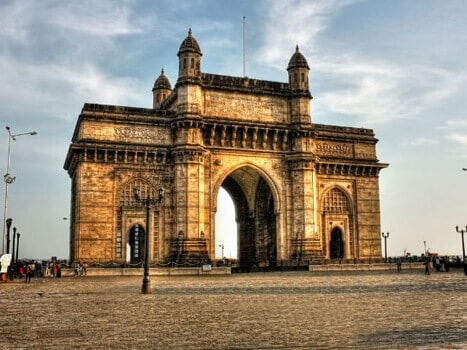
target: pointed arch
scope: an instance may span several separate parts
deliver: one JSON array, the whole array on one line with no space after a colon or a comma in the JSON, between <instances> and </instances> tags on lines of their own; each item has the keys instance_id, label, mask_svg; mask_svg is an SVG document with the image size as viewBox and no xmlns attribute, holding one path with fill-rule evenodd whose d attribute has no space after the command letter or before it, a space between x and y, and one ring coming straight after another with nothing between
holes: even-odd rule
<instances>
[{"instance_id":1,"label":"pointed arch","mask_svg":"<svg viewBox=\"0 0 467 350\"><path fill-rule=\"evenodd\" d=\"M279 187L270 175L265 171L259 167L255 164L250 162L243 162L229 168L224 171L215 182L213 188L212 202L211 204L215 211L217 207L217 200L220 187L222 187L226 179L234 173L239 170L243 168L251 168L253 172L257 172L258 178L262 177L266 182L271 190L273 198L275 205L275 211L276 213L280 212L281 207L280 194ZM249 203L250 209L252 209L252 203Z\"/></svg>"}]
</instances>

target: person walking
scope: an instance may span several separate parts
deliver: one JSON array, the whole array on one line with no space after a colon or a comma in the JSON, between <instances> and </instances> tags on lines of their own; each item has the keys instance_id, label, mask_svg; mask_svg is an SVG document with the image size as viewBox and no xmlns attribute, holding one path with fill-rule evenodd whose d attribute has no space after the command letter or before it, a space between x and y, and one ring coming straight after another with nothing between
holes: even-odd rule
<instances>
[{"instance_id":1,"label":"person walking","mask_svg":"<svg viewBox=\"0 0 467 350\"><path fill-rule=\"evenodd\" d=\"M30 283L31 281L31 268L29 264L26 264L25 267L25 283Z\"/></svg>"},{"instance_id":2,"label":"person walking","mask_svg":"<svg viewBox=\"0 0 467 350\"><path fill-rule=\"evenodd\" d=\"M425 269L425 275L430 275L430 269L429 271L430 263L429 259L425 259L424 263Z\"/></svg>"},{"instance_id":3,"label":"person walking","mask_svg":"<svg viewBox=\"0 0 467 350\"><path fill-rule=\"evenodd\" d=\"M402 268L402 260L399 256L397 259L396 265L397 263L397 271L400 272L401 272Z\"/></svg>"}]
</instances>

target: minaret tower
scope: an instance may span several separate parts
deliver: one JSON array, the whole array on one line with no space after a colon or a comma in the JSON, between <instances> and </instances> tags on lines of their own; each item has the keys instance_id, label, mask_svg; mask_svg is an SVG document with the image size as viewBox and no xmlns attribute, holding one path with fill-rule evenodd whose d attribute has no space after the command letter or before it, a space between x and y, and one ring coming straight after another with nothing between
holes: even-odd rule
<instances>
[{"instance_id":1,"label":"minaret tower","mask_svg":"<svg viewBox=\"0 0 467 350\"><path fill-rule=\"evenodd\" d=\"M179 51L177 55L179 58L179 83L185 79L195 79L201 77L201 58L202 54L199 46L196 40L193 36L190 28L187 36L181 45Z\"/></svg>"},{"instance_id":2,"label":"minaret tower","mask_svg":"<svg viewBox=\"0 0 467 350\"><path fill-rule=\"evenodd\" d=\"M211 238L204 234L210 232L209 225L210 217L206 208L209 200L206 196L205 171L205 164L206 151L203 144L202 131L203 123L202 112L203 108L202 99L201 73L200 69L202 52L190 29L187 36L181 44L178 54L179 60L179 74L175 89L177 100L176 114L171 125L175 133L175 140L172 152L174 163L175 229L174 236L176 237L172 242L172 251L177 263L191 263L208 260L207 247Z\"/></svg>"},{"instance_id":3,"label":"minaret tower","mask_svg":"<svg viewBox=\"0 0 467 350\"><path fill-rule=\"evenodd\" d=\"M308 84L309 71L310 69L306 60L302 53L299 50L298 44L295 52L292 56L288 64L287 70L289 74L289 83L292 96L292 117L291 121L293 125L300 126L309 125L311 124L310 105L310 101L312 98Z\"/></svg>"},{"instance_id":4,"label":"minaret tower","mask_svg":"<svg viewBox=\"0 0 467 350\"><path fill-rule=\"evenodd\" d=\"M301 54L297 45L296 50L289 61L287 69L289 77L291 111L290 122L293 130L291 154L287 157L290 177L290 190L291 215L290 220L292 228L291 247L293 253L298 253L307 259L321 257L321 252L315 248L321 246L315 230L316 224L316 216L309 214L315 212L314 204L315 200L314 196L316 192L315 185L315 164L316 158L313 153L311 139L311 126L310 103L312 97L308 86L309 67L305 57Z\"/></svg>"}]
</instances>

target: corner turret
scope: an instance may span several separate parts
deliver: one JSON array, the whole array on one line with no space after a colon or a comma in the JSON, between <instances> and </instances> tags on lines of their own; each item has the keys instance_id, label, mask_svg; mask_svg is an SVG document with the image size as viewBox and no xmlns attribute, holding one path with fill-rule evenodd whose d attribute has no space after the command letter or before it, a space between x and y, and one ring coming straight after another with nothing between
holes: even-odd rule
<instances>
[{"instance_id":1,"label":"corner turret","mask_svg":"<svg viewBox=\"0 0 467 350\"><path fill-rule=\"evenodd\" d=\"M182 43L177 54L179 58L179 75L178 77L179 81L183 79L195 79L201 77L201 58L202 54L197 40L193 37L192 32L190 28L187 36Z\"/></svg>"},{"instance_id":2,"label":"corner turret","mask_svg":"<svg viewBox=\"0 0 467 350\"><path fill-rule=\"evenodd\" d=\"M299 126L311 125L310 102L312 98L309 88L308 81L310 68L309 67L307 61L299 49L297 44L295 53L292 56L288 64L287 70L289 74L289 83L291 94L292 115L291 118L292 124Z\"/></svg>"},{"instance_id":3,"label":"corner turret","mask_svg":"<svg viewBox=\"0 0 467 350\"><path fill-rule=\"evenodd\" d=\"M164 72L164 68L163 70L162 68L160 76L155 80L154 86L152 90L153 94L153 108L155 109L160 108L162 103L169 97L172 92L170 82Z\"/></svg>"}]
</instances>

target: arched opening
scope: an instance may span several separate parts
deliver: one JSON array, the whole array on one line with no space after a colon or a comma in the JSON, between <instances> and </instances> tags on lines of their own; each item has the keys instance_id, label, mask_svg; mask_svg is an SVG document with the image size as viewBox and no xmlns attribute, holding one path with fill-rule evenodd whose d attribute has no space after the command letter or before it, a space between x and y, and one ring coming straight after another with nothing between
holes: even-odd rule
<instances>
[{"instance_id":1,"label":"arched opening","mask_svg":"<svg viewBox=\"0 0 467 350\"><path fill-rule=\"evenodd\" d=\"M144 259L145 231L143 227L138 224L136 224L131 227L129 235L129 242L130 252L129 256L130 260L130 264L137 264L141 263Z\"/></svg>"},{"instance_id":2,"label":"arched opening","mask_svg":"<svg viewBox=\"0 0 467 350\"><path fill-rule=\"evenodd\" d=\"M323 215L322 220L323 224L323 251L328 259L350 259L355 257L354 246L355 238L353 234L354 230L353 225L352 206L349 198L343 189L335 187L325 193L323 200Z\"/></svg>"},{"instance_id":3,"label":"arched opening","mask_svg":"<svg viewBox=\"0 0 467 350\"><path fill-rule=\"evenodd\" d=\"M235 218L235 208L234 203L227 191L222 188L221 187L218 193L216 219L215 225L216 229L215 235L216 249L216 259L221 259L225 258L232 259L237 259L237 224Z\"/></svg>"},{"instance_id":4,"label":"arched opening","mask_svg":"<svg viewBox=\"0 0 467 350\"><path fill-rule=\"evenodd\" d=\"M266 270L275 268L277 263L277 239L275 209L276 205L274 199L271 188L267 181L263 178L259 172L251 167L245 166L234 171L226 178L222 184L222 188L230 195L234 204L238 242L237 243L238 254L237 256L239 269L245 272L259 270ZM220 229L216 225L216 231Z\"/></svg>"},{"instance_id":5,"label":"arched opening","mask_svg":"<svg viewBox=\"0 0 467 350\"><path fill-rule=\"evenodd\" d=\"M343 235L341 229L337 227L336 227L331 231L330 250L330 258L333 259L340 259L344 258L344 244Z\"/></svg>"}]
</instances>

